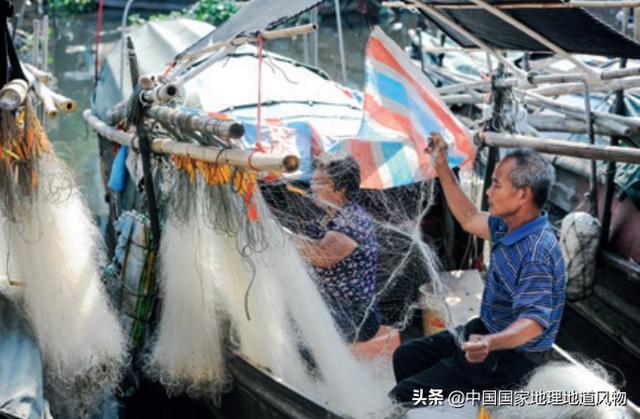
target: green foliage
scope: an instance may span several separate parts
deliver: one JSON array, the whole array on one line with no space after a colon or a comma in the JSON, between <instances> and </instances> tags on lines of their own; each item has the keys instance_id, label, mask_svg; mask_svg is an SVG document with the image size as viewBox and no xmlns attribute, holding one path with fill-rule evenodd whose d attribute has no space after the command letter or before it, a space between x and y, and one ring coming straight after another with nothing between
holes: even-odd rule
<instances>
[{"instance_id":1,"label":"green foliage","mask_svg":"<svg viewBox=\"0 0 640 419\"><path fill-rule=\"evenodd\" d=\"M188 14L193 18L197 20L205 21L213 25L218 26L230 18L238 9L234 2L229 0L201 0L188 10Z\"/></svg>"},{"instance_id":2,"label":"green foliage","mask_svg":"<svg viewBox=\"0 0 640 419\"><path fill-rule=\"evenodd\" d=\"M48 6L51 12L55 14L74 14L87 13L93 11L96 7L96 3L92 0L48 0Z\"/></svg>"},{"instance_id":3,"label":"green foliage","mask_svg":"<svg viewBox=\"0 0 640 419\"><path fill-rule=\"evenodd\" d=\"M207 22L215 26L218 26L230 18L238 9L233 0L200 0L192 6L180 12L173 12L169 14L158 14L152 15L145 19L138 15L131 15L129 18L129 23L134 24L142 24L147 22L184 17Z\"/></svg>"}]
</instances>

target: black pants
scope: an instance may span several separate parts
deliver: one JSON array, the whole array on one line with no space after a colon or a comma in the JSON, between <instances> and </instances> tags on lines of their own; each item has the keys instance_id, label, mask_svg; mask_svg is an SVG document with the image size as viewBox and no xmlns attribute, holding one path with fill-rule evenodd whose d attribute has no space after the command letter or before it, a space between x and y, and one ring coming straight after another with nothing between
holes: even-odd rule
<instances>
[{"instance_id":1,"label":"black pants","mask_svg":"<svg viewBox=\"0 0 640 419\"><path fill-rule=\"evenodd\" d=\"M389 395L400 402L411 402L414 396L414 390L423 389L425 397L431 389L442 389L445 397L454 390L466 392L473 390L479 391L516 385L538 365L514 350L492 351L483 363L470 363L466 360L464 352L456 345L453 337L449 332L445 331L429 337L415 339L404 343L394 351L393 360L394 372L397 384ZM463 327L465 340L472 334L488 334L480 319L473 319Z\"/></svg>"}]
</instances>

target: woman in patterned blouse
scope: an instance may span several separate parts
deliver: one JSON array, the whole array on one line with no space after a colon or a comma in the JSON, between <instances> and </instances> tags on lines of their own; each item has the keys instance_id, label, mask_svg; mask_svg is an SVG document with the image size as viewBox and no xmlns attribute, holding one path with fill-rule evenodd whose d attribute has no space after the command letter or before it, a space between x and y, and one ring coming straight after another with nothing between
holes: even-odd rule
<instances>
[{"instance_id":1,"label":"woman in patterned blouse","mask_svg":"<svg viewBox=\"0 0 640 419\"><path fill-rule=\"evenodd\" d=\"M359 191L360 179L359 167L352 157L338 158L334 156L327 156L315 162L311 185L312 200L322 210L322 214L302 226L303 239L297 241L302 255L309 260L317 275L319 289L328 305L338 326L347 341L363 341L374 337L380 325L379 318L374 299L375 295L377 258L378 251L373 219L361 206L354 202L354 196Z\"/></svg>"}]
</instances>

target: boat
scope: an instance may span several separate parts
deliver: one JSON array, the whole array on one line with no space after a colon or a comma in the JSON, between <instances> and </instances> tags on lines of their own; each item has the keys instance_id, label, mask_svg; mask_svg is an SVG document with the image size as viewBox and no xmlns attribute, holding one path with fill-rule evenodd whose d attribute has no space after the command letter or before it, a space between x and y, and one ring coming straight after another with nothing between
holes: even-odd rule
<instances>
[{"instance_id":1,"label":"boat","mask_svg":"<svg viewBox=\"0 0 640 419\"><path fill-rule=\"evenodd\" d=\"M280 127L304 122L331 138L317 138L324 148L330 147L332 139L354 137L360 125L361 101L357 92L330 81L322 71L279 55L266 53L273 69L267 86L274 85L273 89L265 88L261 110L264 120L279 120L275 124ZM265 417L339 417L335 413L296 392L268 371L243 356L230 352L228 356L229 368L237 383L235 390L222 396L222 407L208 409L213 417L241 417L259 412ZM251 46L241 46L207 69L210 82L194 95L185 97L184 108L201 109L210 114L226 114L236 121L242 122L245 130L245 148L256 144L255 126L257 79L252 77L263 52ZM163 72L165 63L169 62L178 54L201 39L206 39L203 45L225 41L208 35L212 29L205 24L184 19L151 23L129 33L138 58L138 75L157 75ZM116 46L106 57L93 99L93 109L87 116L93 115L104 121L112 120L114 109L133 93L133 84L129 69L121 73L123 64L121 50ZM103 138L100 143L105 167L110 167L115 157L109 149L107 140ZM295 152L303 157L311 155L310 142L304 147L296 147ZM245 82L240 84L227 83L227 74L233 74ZM623 370L631 379L635 367L631 361ZM637 401L632 384L628 388L631 400ZM305 183L304 166L296 178ZM136 203L119 200L120 204L133 207ZM205 91L221 92L218 96L208 96ZM619 361L625 356L618 351ZM297 83L290 83L288 77L293 78ZM287 89L282 88L283 83L289 83ZM637 361L637 357L630 356L630 360Z\"/></svg>"},{"instance_id":2,"label":"boat","mask_svg":"<svg viewBox=\"0 0 640 419\"><path fill-rule=\"evenodd\" d=\"M574 325L577 329L594 331L599 338L580 339L580 334L563 328L558 339L560 345L575 350L581 350L589 357L610 363L625 371L625 376L632 381L639 374L635 367L640 351L638 328L640 321L633 295L640 269L637 237L640 213L637 199L630 198L626 191L638 180L637 165L629 164L619 166L618 177L602 175L608 169L603 165L598 168L597 182L592 182L594 168L585 159L563 156L551 156L559 178L551 197L552 207L549 211L556 220L558 227L562 218L572 211L583 210L597 214L603 226L598 255L598 271L596 281L567 304L564 324ZM439 84L441 93L452 95L449 104L467 117L470 113L480 114L484 104L468 105L455 91L485 81L489 72L486 51L467 39L466 48L462 48L448 36L442 35L453 28L437 18L435 13L444 14L444 20L461 12L443 5L434 12L421 8L431 24L431 29L414 32L411 46L417 63ZM624 62L630 72L638 66L637 54L638 46L633 47L627 39L628 51L624 54L612 53L605 56L575 54L568 59L565 55L540 52L511 52L505 56L509 64L522 66L530 75L569 74L581 73L586 68L599 73L614 71ZM527 108L519 118L517 131L544 138L561 139L586 143L590 141L586 125L571 128L550 122L571 117L548 101L549 107L526 103ZM557 103L584 109L587 96L590 109L604 113L615 112L629 116L636 116L637 87L632 81L624 91L624 107L615 109L615 97L612 92L584 91L583 87L572 90L538 90ZM638 146L636 132L619 137L600 131L594 140L598 145L621 144L634 148ZM495 15L490 15L469 5L465 18L474 13L478 19L495 19ZM523 7L519 13L527 25L533 25L525 13L547 13L533 7ZM588 25L611 34L614 29L597 20ZM635 399L637 384L629 384L629 390ZM472 28L475 35L482 34L482 29ZM496 44L490 39L487 44L492 48ZM556 38L556 42L565 43L569 41ZM526 37L523 33L513 35L517 37ZM563 13L570 13L569 9L563 9Z\"/></svg>"}]
</instances>

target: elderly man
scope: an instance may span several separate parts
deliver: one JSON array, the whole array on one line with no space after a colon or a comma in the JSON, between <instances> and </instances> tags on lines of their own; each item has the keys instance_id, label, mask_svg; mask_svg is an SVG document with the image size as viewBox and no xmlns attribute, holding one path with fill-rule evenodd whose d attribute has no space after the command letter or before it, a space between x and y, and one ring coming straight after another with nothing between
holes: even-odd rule
<instances>
[{"instance_id":1,"label":"elderly man","mask_svg":"<svg viewBox=\"0 0 640 419\"><path fill-rule=\"evenodd\" d=\"M393 363L397 384L390 395L401 402L409 402L421 391L426 397L431 389L446 395L456 390L464 392L499 388L516 384L533 369L547 358L558 331L565 300L565 267L560 248L543 208L555 179L554 167L537 153L528 149L518 149L510 152L497 166L493 174L491 187L487 190L489 213L479 211L461 189L447 163L447 145L439 134L431 134L427 151L432 155L435 169L440 180L448 205L456 219L466 231L491 242L491 256L482 300L480 317L461 327L466 342L459 348L450 332L442 332L435 335L406 342L395 351Z\"/></svg>"}]
</instances>

